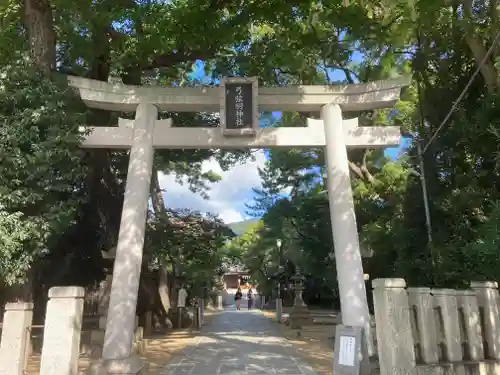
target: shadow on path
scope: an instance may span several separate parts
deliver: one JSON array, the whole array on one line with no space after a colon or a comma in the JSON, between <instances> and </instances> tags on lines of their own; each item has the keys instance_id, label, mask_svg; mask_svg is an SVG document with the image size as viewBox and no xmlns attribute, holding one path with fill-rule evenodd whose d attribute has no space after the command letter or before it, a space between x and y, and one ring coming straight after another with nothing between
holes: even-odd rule
<instances>
[{"instance_id":1,"label":"shadow on path","mask_svg":"<svg viewBox=\"0 0 500 375\"><path fill-rule=\"evenodd\" d=\"M209 326L203 328L195 344L188 346L182 354L174 356L161 373L163 375L236 375L257 374L264 375L268 374L285 375L318 375L312 368L301 360L290 343L282 337L278 329L258 310L249 311L245 310L238 311L233 308L229 308L212 319Z\"/></svg>"}]
</instances>

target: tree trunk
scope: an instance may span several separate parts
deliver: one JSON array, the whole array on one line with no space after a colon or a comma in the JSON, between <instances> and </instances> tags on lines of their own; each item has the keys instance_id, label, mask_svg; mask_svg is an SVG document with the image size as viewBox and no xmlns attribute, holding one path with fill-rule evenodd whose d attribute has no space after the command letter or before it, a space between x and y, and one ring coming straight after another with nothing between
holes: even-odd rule
<instances>
[{"instance_id":1,"label":"tree trunk","mask_svg":"<svg viewBox=\"0 0 500 375\"><path fill-rule=\"evenodd\" d=\"M27 31L30 48L30 54L36 66L45 73L48 74L56 68L56 40L53 25L52 10L51 5L49 0L24 0L24 23Z\"/></svg>"},{"instance_id":2,"label":"tree trunk","mask_svg":"<svg viewBox=\"0 0 500 375\"><path fill-rule=\"evenodd\" d=\"M87 183L89 187L91 197L100 216L100 221L105 233L105 248L114 248L117 244L123 201L123 186L121 186L112 170L111 162L110 151L105 149L94 149L88 151L90 158L90 164L89 173L87 177ZM107 31L109 27L101 28L96 27L92 32L92 43L95 54L95 58L90 63L90 67L87 76L92 79L107 82L109 77L111 58L110 59L111 50L110 43ZM97 109L91 109L86 120L93 126L110 126L111 112Z\"/></svg>"},{"instance_id":3,"label":"tree trunk","mask_svg":"<svg viewBox=\"0 0 500 375\"><path fill-rule=\"evenodd\" d=\"M153 166L150 191L152 202L153 209L156 216L161 217L165 219L167 218L166 210L165 209L165 205L161 189L159 184L158 173L157 167Z\"/></svg>"},{"instance_id":4,"label":"tree trunk","mask_svg":"<svg viewBox=\"0 0 500 375\"><path fill-rule=\"evenodd\" d=\"M157 168L153 166L152 177L150 191L152 202L153 209L157 218L161 218L163 220L168 220L163 197L158 178L158 172ZM166 268L162 264L159 275L159 280L158 291L161 301L166 313L168 313L171 307L170 293L170 289L168 281L168 274Z\"/></svg>"},{"instance_id":5,"label":"tree trunk","mask_svg":"<svg viewBox=\"0 0 500 375\"><path fill-rule=\"evenodd\" d=\"M497 91L498 73L494 65L494 56L491 56L483 62L487 53L488 49L483 43L483 42L475 33L474 21L472 15L473 0L464 0L464 18L465 40L474 57L476 64L480 69L481 74L489 92L492 93ZM492 23L496 20L492 19Z\"/></svg>"},{"instance_id":6,"label":"tree trunk","mask_svg":"<svg viewBox=\"0 0 500 375\"><path fill-rule=\"evenodd\" d=\"M161 267L159 271L158 292L162 304L167 314L171 307L169 288L168 277L168 273L166 269L166 267Z\"/></svg>"}]
</instances>

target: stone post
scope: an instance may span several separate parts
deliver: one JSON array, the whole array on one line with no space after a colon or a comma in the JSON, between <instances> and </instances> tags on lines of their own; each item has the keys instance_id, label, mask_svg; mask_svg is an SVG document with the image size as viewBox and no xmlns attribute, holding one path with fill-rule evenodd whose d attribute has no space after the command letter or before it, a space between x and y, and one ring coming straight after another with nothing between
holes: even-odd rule
<instances>
[{"instance_id":1,"label":"stone post","mask_svg":"<svg viewBox=\"0 0 500 375\"><path fill-rule=\"evenodd\" d=\"M464 355L466 360L479 361L484 359L484 353L479 309L475 292L471 290L455 290L458 307L462 312L463 318L464 333L466 337L466 345Z\"/></svg>"},{"instance_id":2,"label":"stone post","mask_svg":"<svg viewBox=\"0 0 500 375\"><path fill-rule=\"evenodd\" d=\"M201 318L200 314L201 312L199 302L199 298L195 298L194 300L193 319L194 326L196 329L200 329L201 327Z\"/></svg>"},{"instance_id":3,"label":"stone post","mask_svg":"<svg viewBox=\"0 0 500 375\"><path fill-rule=\"evenodd\" d=\"M113 272L113 277L103 350L102 361L95 363L91 366L93 372L108 374L118 373L123 374L138 374L144 366L140 358L132 354L134 337L136 309L142 261L148 203L154 154L153 143L153 136L155 124L158 116L158 110L154 105L142 103L137 106L127 177L116 255Z\"/></svg>"},{"instance_id":4,"label":"stone post","mask_svg":"<svg viewBox=\"0 0 500 375\"><path fill-rule=\"evenodd\" d=\"M144 332L144 327L139 326L139 316L135 317L134 331L134 335L132 349L133 353L137 354L141 354L144 353L145 349Z\"/></svg>"},{"instance_id":5,"label":"stone post","mask_svg":"<svg viewBox=\"0 0 500 375\"><path fill-rule=\"evenodd\" d=\"M54 287L49 290L49 300L47 304L40 369L40 375L77 375L83 312L85 290L81 287Z\"/></svg>"},{"instance_id":6,"label":"stone post","mask_svg":"<svg viewBox=\"0 0 500 375\"><path fill-rule=\"evenodd\" d=\"M152 311L148 311L145 313L144 320L144 336L151 336L153 332L153 315Z\"/></svg>"},{"instance_id":7,"label":"stone post","mask_svg":"<svg viewBox=\"0 0 500 375\"><path fill-rule=\"evenodd\" d=\"M205 304L205 300L202 296L200 299L199 297L199 309L200 327L202 327L204 323L204 318Z\"/></svg>"},{"instance_id":8,"label":"stone post","mask_svg":"<svg viewBox=\"0 0 500 375\"><path fill-rule=\"evenodd\" d=\"M101 293L98 310L99 318L99 329L105 329L106 325L111 291L112 279L112 274L110 273L106 275L105 280L101 283L100 288Z\"/></svg>"},{"instance_id":9,"label":"stone post","mask_svg":"<svg viewBox=\"0 0 500 375\"><path fill-rule=\"evenodd\" d=\"M110 297L112 281L112 269L106 269L106 277L100 284L99 289L100 293L100 297L98 309L99 320L97 329L93 329L90 336L91 354L92 358L101 358L103 346L104 343L105 331L109 306ZM107 252L102 251L102 257L107 260L114 261L116 251L116 247Z\"/></svg>"},{"instance_id":10,"label":"stone post","mask_svg":"<svg viewBox=\"0 0 500 375\"><path fill-rule=\"evenodd\" d=\"M280 294L278 294L278 298L276 298L276 311L275 318L277 323L280 324L282 323L283 309L282 299L280 298Z\"/></svg>"},{"instance_id":11,"label":"stone post","mask_svg":"<svg viewBox=\"0 0 500 375\"><path fill-rule=\"evenodd\" d=\"M352 191L343 124L342 111L339 105L334 103L325 105L321 109L321 117L324 123L326 148L327 186L329 201L329 205L334 245L338 283L343 320L343 324L354 326L363 327L369 356L375 354L371 331L365 283L354 206L353 195Z\"/></svg>"},{"instance_id":12,"label":"stone post","mask_svg":"<svg viewBox=\"0 0 500 375\"><path fill-rule=\"evenodd\" d=\"M24 375L24 371L28 360L28 351L30 339L30 332L29 328L32 323L33 311L33 303L6 303L0 345L0 375Z\"/></svg>"},{"instance_id":13,"label":"stone post","mask_svg":"<svg viewBox=\"0 0 500 375\"><path fill-rule=\"evenodd\" d=\"M407 290L410 304L416 312L416 317L415 322L418 333L418 340L420 348L420 359L425 364L437 364L439 360L438 344L436 332L436 327L434 315L434 310L433 299L430 288L408 288Z\"/></svg>"},{"instance_id":14,"label":"stone post","mask_svg":"<svg viewBox=\"0 0 500 375\"><path fill-rule=\"evenodd\" d=\"M498 284L495 282L471 282L471 288L475 291L481 314L482 327L484 350L486 359L500 360L500 326L498 322L500 321L500 313L498 303L499 299Z\"/></svg>"},{"instance_id":15,"label":"stone post","mask_svg":"<svg viewBox=\"0 0 500 375\"><path fill-rule=\"evenodd\" d=\"M451 289L432 289L431 292L434 298L434 307L438 307L440 310L442 326L444 334L444 338L441 338L445 347L446 362L460 362L463 358L463 354L460 339L460 333L458 309L455 290Z\"/></svg>"},{"instance_id":16,"label":"stone post","mask_svg":"<svg viewBox=\"0 0 500 375\"><path fill-rule=\"evenodd\" d=\"M376 331L380 368L380 374L412 374L416 366L414 348L410 318L408 296L405 289L406 285L404 279L376 279L372 281L374 297L374 304L376 327ZM344 320L346 317L343 312Z\"/></svg>"}]
</instances>

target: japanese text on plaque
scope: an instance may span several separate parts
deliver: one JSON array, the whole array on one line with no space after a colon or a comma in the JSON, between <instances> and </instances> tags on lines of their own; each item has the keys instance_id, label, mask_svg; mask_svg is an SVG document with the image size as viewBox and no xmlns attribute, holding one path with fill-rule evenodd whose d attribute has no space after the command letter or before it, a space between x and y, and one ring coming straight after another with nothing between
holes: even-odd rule
<instances>
[{"instance_id":1,"label":"japanese text on plaque","mask_svg":"<svg viewBox=\"0 0 500 375\"><path fill-rule=\"evenodd\" d=\"M243 91L241 86L236 86L235 90L236 92L235 98L236 120L236 127L242 127L246 124L244 124L243 97Z\"/></svg>"}]
</instances>

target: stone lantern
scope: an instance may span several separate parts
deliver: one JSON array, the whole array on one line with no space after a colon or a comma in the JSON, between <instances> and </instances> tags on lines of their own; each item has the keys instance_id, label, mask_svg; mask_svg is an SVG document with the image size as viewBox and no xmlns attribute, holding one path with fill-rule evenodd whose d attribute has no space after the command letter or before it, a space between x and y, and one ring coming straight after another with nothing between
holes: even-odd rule
<instances>
[{"instance_id":1,"label":"stone lantern","mask_svg":"<svg viewBox=\"0 0 500 375\"><path fill-rule=\"evenodd\" d=\"M291 277L294 284L294 290L295 294L294 303L292 310L290 314L290 325L292 329L297 329L309 324L310 324L311 320L310 313L306 305L303 300L302 293L304 289L303 284L305 277L301 275L299 267L297 267L295 275Z\"/></svg>"}]
</instances>

